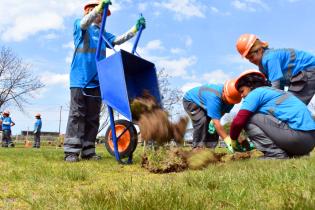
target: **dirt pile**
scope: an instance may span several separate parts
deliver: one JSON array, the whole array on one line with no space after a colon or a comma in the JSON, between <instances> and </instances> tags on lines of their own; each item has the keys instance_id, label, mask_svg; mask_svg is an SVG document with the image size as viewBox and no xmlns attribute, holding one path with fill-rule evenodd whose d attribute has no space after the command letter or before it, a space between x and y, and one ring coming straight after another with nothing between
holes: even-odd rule
<instances>
[{"instance_id":1,"label":"dirt pile","mask_svg":"<svg viewBox=\"0 0 315 210\"><path fill-rule=\"evenodd\" d=\"M233 154L223 153L215 153L213 150L207 149L190 150L188 151L180 148L172 149L161 148L155 151L151 150L147 151L142 157L141 165L148 170L153 173L163 173L178 172L190 169L196 170L201 169L206 167L210 164L223 163L225 162L239 160L259 157L263 155L260 151L255 150L248 152L237 152Z\"/></svg>"},{"instance_id":2,"label":"dirt pile","mask_svg":"<svg viewBox=\"0 0 315 210\"><path fill-rule=\"evenodd\" d=\"M134 120L139 126L142 139L146 141L152 140L158 144L156 145L162 145L172 140L178 143L183 143L183 139L186 129L188 122L188 117L181 117L177 123L173 123L169 120L169 116L168 112L162 109L158 104L155 98L148 93L149 92L144 92L142 97L136 98L131 102L131 108L132 116Z\"/></svg>"}]
</instances>

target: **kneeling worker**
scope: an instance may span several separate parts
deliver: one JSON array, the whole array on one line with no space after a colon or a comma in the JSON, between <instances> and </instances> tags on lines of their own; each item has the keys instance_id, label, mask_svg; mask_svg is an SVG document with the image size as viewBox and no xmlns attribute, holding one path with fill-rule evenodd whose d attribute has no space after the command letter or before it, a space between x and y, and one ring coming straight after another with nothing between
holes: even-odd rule
<instances>
[{"instance_id":1,"label":"kneeling worker","mask_svg":"<svg viewBox=\"0 0 315 210\"><path fill-rule=\"evenodd\" d=\"M242 129L245 129L249 137L254 144L256 148L264 153L265 158L276 158L280 159L285 158L305 155L313 150L315 143L315 122L310 112L304 103L292 94L272 87L268 87L269 83L264 74L255 70L248 70L241 74L235 82L235 86L243 98L243 102L239 112L231 124L230 135L233 140L237 139Z\"/></svg>"},{"instance_id":2,"label":"kneeling worker","mask_svg":"<svg viewBox=\"0 0 315 210\"><path fill-rule=\"evenodd\" d=\"M228 146L228 149L233 153L233 149L231 146L230 138L224 129L220 122L221 117L226 113L230 112L234 105L241 101L241 97L238 91L235 89L234 80L226 81L224 85L222 84L214 85L216 84L208 84L197 87L194 88L185 93L183 100L183 105L185 110L188 114L192 120L193 132L193 148L203 147L212 148L216 147L218 142L219 136L225 141ZM211 135L208 131L209 127L210 128ZM214 129L211 125L213 121ZM211 122L210 126L209 126L210 120ZM215 132L213 132L215 128Z\"/></svg>"}]
</instances>

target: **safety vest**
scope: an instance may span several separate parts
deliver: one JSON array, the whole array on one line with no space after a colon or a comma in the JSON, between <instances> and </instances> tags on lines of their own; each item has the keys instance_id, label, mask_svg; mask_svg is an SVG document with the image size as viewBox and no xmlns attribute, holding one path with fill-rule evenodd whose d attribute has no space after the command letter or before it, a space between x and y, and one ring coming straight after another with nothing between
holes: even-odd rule
<instances>
[{"instance_id":1,"label":"safety vest","mask_svg":"<svg viewBox=\"0 0 315 210\"><path fill-rule=\"evenodd\" d=\"M292 71L294 67L294 62L296 58L296 54L294 49L292 48L286 48L282 50L288 50L290 53L290 57L289 62L288 64L286 73L284 73L284 76L282 81L285 87L290 85L290 81L292 76ZM266 75L268 78L268 71L263 68L263 66L261 66L260 71ZM269 50L265 52L267 53L275 49L267 49Z\"/></svg>"},{"instance_id":2,"label":"safety vest","mask_svg":"<svg viewBox=\"0 0 315 210\"><path fill-rule=\"evenodd\" d=\"M99 38L99 28L97 25L93 24L86 29L88 30L82 30L80 27L80 20L76 20L75 27L74 35L76 46L71 66L70 79L70 87L77 87L84 88L82 87L93 88L99 86L99 83L97 73L96 61L95 59L96 55L96 51ZM103 58L105 54L105 43L102 43L101 50L101 58Z\"/></svg>"}]
</instances>

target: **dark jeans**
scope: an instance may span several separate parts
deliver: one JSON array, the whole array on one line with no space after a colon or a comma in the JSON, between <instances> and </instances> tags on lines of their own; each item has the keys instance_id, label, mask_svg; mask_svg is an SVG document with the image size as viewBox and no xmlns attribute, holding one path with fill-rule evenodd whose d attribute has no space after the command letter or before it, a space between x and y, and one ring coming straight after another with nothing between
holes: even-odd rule
<instances>
[{"instance_id":1,"label":"dark jeans","mask_svg":"<svg viewBox=\"0 0 315 210\"><path fill-rule=\"evenodd\" d=\"M70 108L64 144L64 149L65 155L71 154L75 154L79 155L81 151L81 157L93 155L95 154L95 142L99 127L99 119L101 103L101 99L87 96L83 95L82 88L71 88L71 95ZM89 89L85 89L84 92L89 95L98 96L101 94L99 88L91 88Z\"/></svg>"},{"instance_id":2,"label":"dark jeans","mask_svg":"<svg viewBox=\"0 0 315 210\"><path fill-rule=\"evenodd\" d=\"M11 130L3 130L2 135L2 147L9 147L7 146L13 145L13 143L11 137Z\"/></svg>"},{"instance_id":3,"label":"dark jeans","mask_svg":"<svg viewBox=\"0 0 315 210\"><path fill-rule=\"evenodd\" d=\"M219 137L217 133L211 134L208 131L209 123L211 120L211 118L207 116L207 115L206 111L196 104L185 99L183 99L183 106L192 121L193 131L193 147L205 147L212 148L216 147L217 143L218 143Z\"/></svg>"},{"instance_id":4,"label":"dark jeans","mask_svg":"<svg viewBox=\"0 0 315 210\"><path fill-rule=\"evenodd\" d=\"M40 148L40 138L41 132L36 132L38 133L34 133L34 142L33 147L36 148Z\"/></svg>"},{"instance_id":5,"label":"dark jeans","mask_svg":"<svg viewBox=\"0 0 315 210\"><path fill-rule=\"evenodd\" d=\"M249 137L253 142L258 150L263 151L266 157L286 158L284 157L300 156L305 155L312 151L315 145L315 130L311 131L304 131L294 130L289 127L286 123L280 121L274 117L270 115L256 114L252 116L245 129Z\"/></svg>"}]
</instances>

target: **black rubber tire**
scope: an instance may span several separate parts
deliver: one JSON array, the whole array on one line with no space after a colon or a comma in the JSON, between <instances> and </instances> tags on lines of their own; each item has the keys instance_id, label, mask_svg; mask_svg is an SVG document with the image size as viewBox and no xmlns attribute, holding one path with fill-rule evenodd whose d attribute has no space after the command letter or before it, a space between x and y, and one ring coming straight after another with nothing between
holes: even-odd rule
<instances>
[{"instance_id":1,"label":"black rubber tire","mask_svg":"<svg viewBox=\"0 0 315 210\"><path fill-rule=\"evenodd\" d=\"M130 134L130 142L128 146L124 151L120 151L119 154L120 154L120 158L130 157L137 147L138 139L137 131L134 125L130 121L124 120L116 120L115 122L115 126L120 125L127 127L130 126L126 132L129 132ZM105 141L104 143L107 150L112 156L115 156L114 151L115 150L111 147L109 142L112 141L112 137L110 135L111 131L111 127L109 126L107 129L105 136ZM118 140L118 145L119 143L119 138Z\"/></svg>"}]
</instances>

